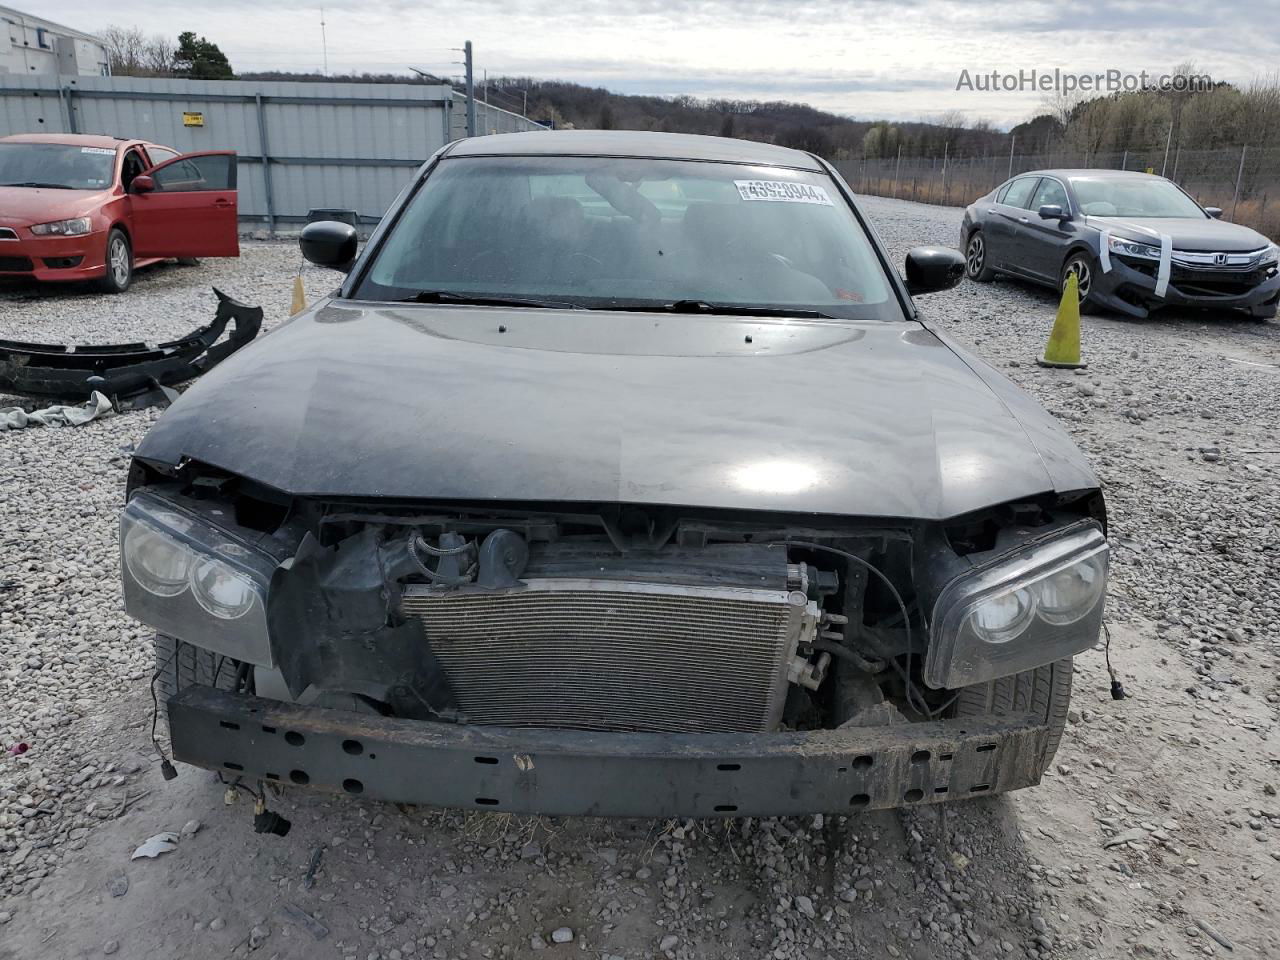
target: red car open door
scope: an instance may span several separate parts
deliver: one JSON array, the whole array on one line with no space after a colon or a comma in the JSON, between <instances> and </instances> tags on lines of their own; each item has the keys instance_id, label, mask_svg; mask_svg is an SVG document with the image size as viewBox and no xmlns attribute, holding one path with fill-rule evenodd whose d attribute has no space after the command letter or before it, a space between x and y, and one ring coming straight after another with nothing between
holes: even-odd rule
<instances>
[{"instance_id":1,"label":"red car open door","mask_svg":"<svg viewBox=\"0 0 1280 960\"><path fill-rule=\"evenodd\" d=\"M236 155L229 151L184 154L152 167L134 179L129 188L134 258L203 257L238 257Z\"/></svg>"}]
</instances>

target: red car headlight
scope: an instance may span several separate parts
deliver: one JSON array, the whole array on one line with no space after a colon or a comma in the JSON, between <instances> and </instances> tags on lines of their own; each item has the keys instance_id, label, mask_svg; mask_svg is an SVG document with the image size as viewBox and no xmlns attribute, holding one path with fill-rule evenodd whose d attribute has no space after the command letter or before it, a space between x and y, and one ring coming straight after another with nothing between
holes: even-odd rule
<instances>
[{"instance_id":1,"label":"red car headlight","mask_svg":"<svg viewBox=\"0 0 1280 960\"><path fill-rule=\"evenodd\" d=\"M91 230L91 220L87 217L55 221L34 225L30 228L33 234L41 236L50 235L75 236L88 234Z\"/></svg>"}]
</instances>

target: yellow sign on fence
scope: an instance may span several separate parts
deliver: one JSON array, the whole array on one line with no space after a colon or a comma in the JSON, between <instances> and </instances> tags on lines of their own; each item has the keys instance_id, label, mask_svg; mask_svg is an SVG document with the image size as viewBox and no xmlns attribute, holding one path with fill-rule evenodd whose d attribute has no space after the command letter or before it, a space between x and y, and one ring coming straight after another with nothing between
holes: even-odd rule
<instances>
[{"instance_id":1,"label":"yellow sign on fence","mask_svg":"<svg viewBox=\"0 0 1280 960\"><path fill-rule=\"evenodd\" d=\"M200 112L183 112L183 125L186 127L204 127L204 115Z\"/></svg>"}]
</instances>

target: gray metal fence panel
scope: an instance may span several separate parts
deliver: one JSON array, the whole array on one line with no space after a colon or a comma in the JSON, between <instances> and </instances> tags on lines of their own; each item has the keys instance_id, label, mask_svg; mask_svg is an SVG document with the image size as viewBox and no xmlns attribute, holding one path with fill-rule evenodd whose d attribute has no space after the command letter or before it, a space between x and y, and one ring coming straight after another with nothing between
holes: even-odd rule
<instances>
[{"instance_id":1,"label":"gray metal fence panel","mask_svg":"<svg viewBox=\"0 0 1280 960\"><path fill-rule=\"evenodd\" d=\"M303 221L309 209L320 207L352 208L369 223L379 218L415 169L447 141L465 136L465 110L450 87L414 84L373 84L188 80L173 78L94 77L0 77L0 134L77 132L141 138L186 151L229 149L240 155L240 212L243 219L267 223ZM517 114L478 103L478 134L542 128ZM184 112L202 114L203 126L184 125Z\"/></svg>"}]
</instances>

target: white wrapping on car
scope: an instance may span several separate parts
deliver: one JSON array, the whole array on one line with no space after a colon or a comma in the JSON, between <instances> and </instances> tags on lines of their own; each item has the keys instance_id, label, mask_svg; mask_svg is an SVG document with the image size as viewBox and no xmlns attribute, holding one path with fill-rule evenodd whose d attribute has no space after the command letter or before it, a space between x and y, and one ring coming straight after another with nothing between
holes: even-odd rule
<instances>
[{"instance_id":1,"label":"white wrapping on car","mask_svg":"<svg viewBox=\"0 0 1280 960\"><path fill-rule=\"evenodd\" d=\"M1155 295L1162 298L1166 295L1171 271L1171 263L1172 241L1170 236L1166 234L1160 234L1160 254L1155 291Z\"/></svg>"}]
</instances>

